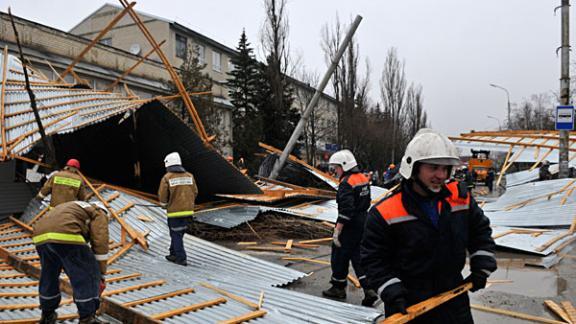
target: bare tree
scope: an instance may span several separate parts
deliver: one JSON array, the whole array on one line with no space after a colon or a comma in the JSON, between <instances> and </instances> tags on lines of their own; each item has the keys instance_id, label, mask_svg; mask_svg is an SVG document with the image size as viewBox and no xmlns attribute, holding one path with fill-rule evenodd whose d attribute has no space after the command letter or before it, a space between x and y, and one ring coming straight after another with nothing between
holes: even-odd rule
<instances>
[{"instance_id":1,"label":"bare tree","mask_svg":"<svg viewBox=\"0 0 576 324\"><path fill-rule=\"evenodd\" d=\"M417 133L419 129L427 127L427 116L425 111L423 107L422 88L420 85L416 86L412 83L408 88L406 95L405 106L406 104L406 119L407 117L405 132L405 138L409 140Z\"/></svg>"},{"instance_id":2,"label":"bare tree","mask_svg":"<svg viewBox=\"0 0 576 324\"><path fill-rule=\"evenodd\" d=\"M326 64L329 67L334 60L339 46L344 37L343 28L337 15L334 25L330 28L328 24L323 25L321 33L322 33L322 40L321 45L324 53ZM342 126L343 105L341 103L341 78L340 76L342 67L342 63L339 63L335 70L331 79L332 88L337 104L337 141L341 146L343 141ZM340 62L345 60L343 58Z\"/></svg>"},{"instance_id":3,"label":"bare tree","mask_svg":"<svg viewBox=\"0 0 576 324\"><path fill-rule=\"evenodd\" d=\"M282 146L286 143L298 120L298 112L292 107L293 99L293 90L289 85L287 74L289 67L289 51L288 36L289 28L286 10L286 0L264 0L265 15L266 19L261 32L262 47L265 51L266 65L262 66L263 82L263 89L261 97L261 104L259 108L263 115L263 126L264 140L273 146Z\"/></svg>"},{"instance_id":4,"label":"bare tree","mask_svg":"<svg viewBox=\"0 0 576 324\"><path fill-rule=\"evenodd\" d=\"M388 114L393 121L391 139L391 160L395 162L401 153L396 151L402 146L399 140L402 127L404 124L404 117L403 112L405 108L404 102L406 91L406 81L404 67L404 63L399 60L396 49L392 47L388 52L385 63L380 82L380 88L381 96L384 112Z\"/></svg>"}]
</instances>

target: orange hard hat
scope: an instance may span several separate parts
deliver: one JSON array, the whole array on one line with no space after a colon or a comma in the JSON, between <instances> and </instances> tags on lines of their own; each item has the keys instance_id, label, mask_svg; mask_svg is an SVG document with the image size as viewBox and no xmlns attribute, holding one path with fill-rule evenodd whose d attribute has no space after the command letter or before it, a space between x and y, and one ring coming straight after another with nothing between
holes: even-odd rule
<instances>
[{"instance_id":1,"label":"orange hard hat","mask_svg":"<svg viewBox=\"0 0 576 324\"><path fill-rule=\"evenodd\" d=\"M80 162L76 159L69 159L66 164L66 166L74 167L75 168L80 169Z\"/></svg>"},{"instance_id":2,"label":"orange hard hat","mask_svg":"<svg viewBox=\"0 0 576 324\"><path fill-rule=\"evenodd\" d=\"M389 166L389 168L395 168L395 164L391 163Z\"/></svg>"}]
</instances>

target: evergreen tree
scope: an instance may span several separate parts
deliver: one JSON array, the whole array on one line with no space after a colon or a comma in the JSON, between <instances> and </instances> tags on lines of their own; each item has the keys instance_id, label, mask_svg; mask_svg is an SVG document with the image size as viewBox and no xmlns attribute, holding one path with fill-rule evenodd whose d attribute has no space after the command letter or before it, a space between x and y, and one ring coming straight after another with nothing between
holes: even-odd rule
<instances>
[{"instance_id":1,"label":"evergreen tree","mask_svg":"<svg viewBox=\"0 0 576 324\"><path fill-rule=\"evenodd\" d=\"M231 59L234 69L228 73L229 77L226 85L229 89L229 93L234 109L232 114L233 124L233 145L235 161L243 157L247 167L251 173L256 171L258 166L258 162L254 154L259 150L258 143L262 137L262 118L257 106L258 94L257 88L259 81L258 65L244 31L243 30L237 47L238 55Z\"/></svg>"}]
</instances>

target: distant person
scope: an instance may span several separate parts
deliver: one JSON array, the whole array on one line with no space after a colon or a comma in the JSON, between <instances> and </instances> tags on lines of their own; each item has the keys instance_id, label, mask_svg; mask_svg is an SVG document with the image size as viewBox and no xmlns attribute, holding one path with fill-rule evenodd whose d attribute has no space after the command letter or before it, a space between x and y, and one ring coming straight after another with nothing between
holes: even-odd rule
<instances>
[{"instance_id":1,"label":"distant person","mask_svg":"<svg viewBox=\"0 0 576 324\"><path fill-rule=\"evenodd\" d=\"M56 323L57 316L56 311L60 304L61 296L59 285L60 276L63 269L68 277L73 290L73 295L80 319L79 324L103 323L95 317L100 305L100 297L106 286L104 278L107 267L107 255L109 251L109 235L107 211L102 203L89 203L81 201L71 201L60 204L49 211L47 215L33 225L33 240L40 259L41 267L39 291L40 308L42 312L40 323L45 324Z\"/></svg>"},{"instance_id":2,"label":"distant person","mask_svg":"<svg viewBox=\"0 0 576 324\"><path fill-rule=\"evenodd\" d=\"M77 200L85 201L90 197L89 192L81 176L79 175L80 163L76 158L68 160L64 169L53 174L45 183L36 197L38 200L42 200L46 197L51 194L50 207L52 208L66 202Z\"/></svg>"},{"instance_id":3,"label":"distant person","mask_svg":"<svg viewBox=\"0 0 576 324\"><path fill-rule=\"evenodd\" d=\"M495 174L493 169L490 169L487 174L486 183L487 186L489 190L489 192L492 192L493 190L493 185L495 178Z\"/></svg>"},{"instance_id":4,"label":"distant person","mask_svg":"<svg viewBox=\"0 0 576 324\"><path fill-rule=\"evenodd\" d=\"M198 193L196 182L192 174L186 171L182 165L181 159L179 153L174 152L167 155L164 160L165 166L167 172L160 182L158 193L160 203L167 211L167 218L171 240L169 255L164 257L169 261L183 266L187 266L187 257L183 242L183 238L194 211L195 200Z\"/></svg>"},{"instance_id":5,"label":"distant person","mask_svg":"<svg viewBox=\"0 0 576 324\"><path fill-rule=\"evenodd\" d=\"M539 170L539 179L540 181L551 180L552 178L551 172L549 171L550 163L548 160L544 160Z\"/></svg>"}]
</instances>

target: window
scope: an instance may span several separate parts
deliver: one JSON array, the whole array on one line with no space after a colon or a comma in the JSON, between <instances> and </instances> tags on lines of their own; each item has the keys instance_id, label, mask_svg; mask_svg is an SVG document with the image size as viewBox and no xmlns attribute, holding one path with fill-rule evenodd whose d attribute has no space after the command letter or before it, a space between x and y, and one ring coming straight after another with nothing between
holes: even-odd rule
<instances>
[{"instance_id":1,"label":"window","mask_svg":"<svg viewBox=\"0 0 576 324\"><path fill-rule=\"evenodd\" d=\"M176 57L183 59L186 59L187 53L187 41L186 37L177 34L176 37Z\"/></svg>"},{"instance_id":2,"label":"window","mask_svg":"<svg viewBox=\"0 0 576 324\"><path fill-rule=\"evenodd\" d=\"M198 58L199 63L201 64L205 64L206 60L205 59L205 47L201 45L197 45L196 47Z\"/></svg>"},{"instance_id":3,"label":"window","mask_svg":"<svg viewBox=\"0 0 576 324\"><path fill-rule=\"evenodd\" d=\"M110 37L106 38L103 38L99 41L101 44L111 46L112 44L112 38Z\"/></svg>"},{"instance_id":4,"label":"window","mask_svg":"<svg viewBox=\"0 0 576 324\"><path fill-rule=\"evenodd\" d=\"M228 72L231 72L235 70L236 68L231 59L229 59L228 62Z\"/></svg>"},{"instance_id":5,"label":"window","mask_svg":"<svg viewBox=\"0 0 576 324\"><path fill-rule=\"evenodd\" d=\"M221 54L218 52L213 51L212 54L212 68L214 71L221 72Z\"/></svg>"}]
</instances>

